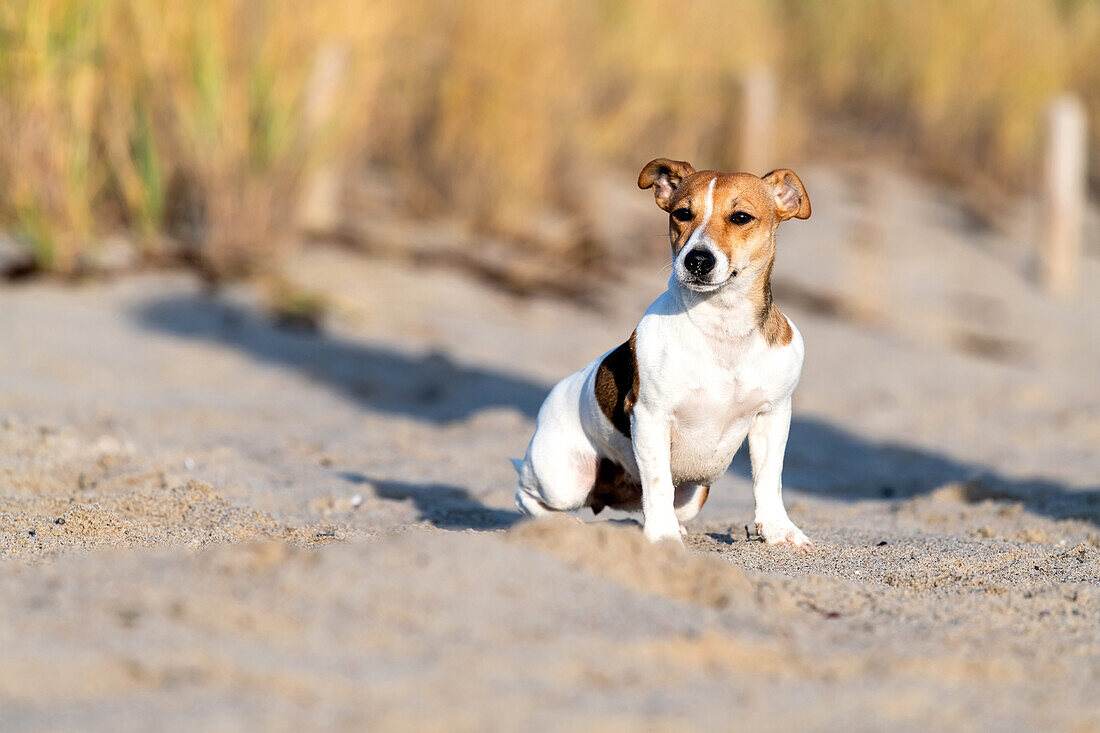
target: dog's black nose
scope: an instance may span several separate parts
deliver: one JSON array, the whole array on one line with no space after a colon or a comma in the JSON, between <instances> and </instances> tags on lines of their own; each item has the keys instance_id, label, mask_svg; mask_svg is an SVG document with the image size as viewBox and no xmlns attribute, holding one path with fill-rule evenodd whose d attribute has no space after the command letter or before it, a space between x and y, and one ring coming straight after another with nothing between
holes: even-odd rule
<instances>
[{"instance_id":1,"label":"dog's black nose","mask_svg":"<svg viewBox=\"0 0 1100 733\"><path fill-rule=\"evenodd\" d=\"M697 277L701 277L710 273L716 264L716 260L713 254L707 250L703 249L694 249L685 255L684 266L689 272Z\"/></svg>"}]
</instances>

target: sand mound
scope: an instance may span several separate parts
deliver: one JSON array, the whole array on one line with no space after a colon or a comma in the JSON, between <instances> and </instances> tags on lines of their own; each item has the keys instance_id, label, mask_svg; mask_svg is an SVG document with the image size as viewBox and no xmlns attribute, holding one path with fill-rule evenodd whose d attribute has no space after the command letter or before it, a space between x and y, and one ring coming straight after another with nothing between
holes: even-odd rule
<instances>
[{"instance_id":1,"label":"sand mound","mask_svg":"<svg viewBox=\"0 0 1100 733\"><path fill-rule=\"evenodd\" d=\"M753 583L744 572L719 559L689 554L675 547L649 544L637 527L608 522L581 524L567 517L555 517L543 520L521 523L507 533L513 540L556 556L575 566L639 591L717 609L748 600L776 606L786 601L771 584Z\"/></svg>"}]
</instances>

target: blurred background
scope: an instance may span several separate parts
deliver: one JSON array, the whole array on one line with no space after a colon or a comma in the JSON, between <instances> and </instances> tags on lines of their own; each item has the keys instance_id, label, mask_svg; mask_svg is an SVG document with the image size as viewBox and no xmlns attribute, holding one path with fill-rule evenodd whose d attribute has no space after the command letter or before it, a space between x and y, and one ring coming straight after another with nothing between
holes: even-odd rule
<instances>
[{"instance_id":1,"label":"blurred background","mask_svg":"<svg viewBox=\"0 0 1100 733\"><path fill-rule=\"evenodd\" d=\"M764 170L809 159L845 160L854 154L900 154L918 170L982 202L977 211L988 218L1039 191L1048 105L1060 93L1073 91L1094 129L1100 124L1100 6L1088 0L844 1L823 3L702 0L678 6L657 2L393 2L217 0L199 5L123 0L8 0L0 10L0 225L31 258L8 251L8 270L38 269L65 275L142 264L189 263L218 278L265 269L287 247L319 237L401 257L440 247L449 259L478 269L516 288L583 289L582 277L623 232L604 225L606 182L628 197L631 175L653 156L673 156L710 168ZM1100 180L1100 146L1095 135L1087 151L1092 190Z\"/></svg>"}]
</instances>

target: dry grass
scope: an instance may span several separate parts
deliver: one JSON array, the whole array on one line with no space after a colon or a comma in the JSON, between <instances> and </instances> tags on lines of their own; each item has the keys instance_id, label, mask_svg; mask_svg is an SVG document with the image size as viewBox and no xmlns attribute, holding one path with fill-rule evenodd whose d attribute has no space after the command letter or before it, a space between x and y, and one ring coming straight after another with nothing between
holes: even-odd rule
<instances>
[{"instance_id":1,"label":"dry grass","mask_svg":"<svg viewBox=\"0 0 1100 733\"><path fill-rule=\"evenodd\" d=\"M772 66L783 81L778 155L785 161L805 151L806 134L828 116L903 142L959 181L977 177L1013 182L1034 168L1042 109L1053 93L1072 88L1084 96L1095 129L1100 129L1100 6L1081 0L932 0L922 3L852 0L823 3L705 0L673 6L653 0L601 0L347 3L330 0L211 0L200 4L164 0L8 0L0 6L0 131L0 227L16 231L48 269L71 272L102 236L121 229L134 233L147 257L186 256L221 274L262 266L294 232L303 179L317 163L338 158L343 172L369 170L385 177L391 197L372 216L400 212L457 219L473 233L492 233L536 252L541 247L537 221L585 210L589 175L608 166L633 169L656 155L672 155L736 168L741 73L756 65Z\"/></svg>"},{"instance_id":2,"label":"dry grass","mask_svg":"<svg viewBox=\"0 0 1100 733\"><path fill-rule=\"evenodd\" d=\"M9 0L0 7L0 34L6 46L0 58L0 123L6 134L0 150L0 215L35 251L44 267L64 272L79 268L79 255L102 234L121 227L134 232L149 256L164 255L169 234L172 249L217 270L234 271L257 261L285 236L291 223L299 178L312 159L327 149L327 139L340 121L308 110L307 86L314 63L328 46L373 45L378 24L336 2L319 9L306 2L266 3L225 0L179 4L166 0Z\"/></svg>"}]
</instances>

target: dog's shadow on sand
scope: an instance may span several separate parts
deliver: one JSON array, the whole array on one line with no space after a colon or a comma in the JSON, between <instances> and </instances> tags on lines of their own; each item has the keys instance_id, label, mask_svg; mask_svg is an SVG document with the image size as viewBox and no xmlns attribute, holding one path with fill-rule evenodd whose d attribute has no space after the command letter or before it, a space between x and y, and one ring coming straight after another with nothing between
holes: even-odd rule
<instances>
[{"instance_id":1,"label":"dog's shadow on sand","mask_svg":"<svg viewBox=\"0 0 1100 733\"><path fill-rule=\"evenodd\" d=\"M548 390L547 386L493 369L463 366L442 353L410 354L381 346L318 333L305 333L277 327L271 319L245 306L213 296L177 295L146 303L135 311L136 320L147 329L187 339L206 341L244 352L254 359L291 369L342 393L367 409L441 423L463 419L489 407L509 407L533 418Z\"/></svg>"},{"instance_id":2,"label":"dog's shadow on sand","mask_svg":"<svg viewBox=\"0 0 1100 733\"><path fill-rule=\"evenodd\" d=\"M339 476L350 483L370 487L378 498L396 501L411 501L419 513L418 519L443 529L462 530L466 529L485 530L506 529L524 518L518 512L499 509L486 506L465 489L450 485L430 483L420 484L387 480L376 480L354 471L340 471Z\"/></svg>"},{"instance_id":3,"label":"dog's shadow on sand","mask_svg":"<svg viewBox=\"0 0 1100 733\"><path fill-rule=\"evenodd\" d=\"M278 328L271 319L243 305L206 295L175 295L144 304L134 312L139 323L151 330L185 339L201 340L244 352L256 360L295 370L341 393L368 410L403 415L434 423L460 421L490 407L512 408L533 419L550 386L490 368L461 365L440 352L418 355L320 333L299 333ZM1057 481L1041 478L1025 480L1007 478L990 466L961 461L935 451L894 443L869 440L820 419L796 416L791 426L784 472L785 486L833 500L902 499L929 492L949 482L968 482L962 497L969 502L989 499L1021 502L1029 510L1059 519L1074 518L1100 523L1100 486L1077 490ZM399 501L412 500L425 522L452 529L495 529L509 526L521 517L518 513L484 506L468 489L454 486L369 480L379 497ZM729 470L749 476L747 448L742 447ZM364 475L348 474L343 477L353 483L369 481Z\"/></svg>"},{"instance_id":4,"label":"dog's shadow on sand","mask_svg":"<svg viewBox=\"0 0 1100 733\"><path fill-rule=\"evenodd\" d=\"M1022 503L1028 510L1057 519L1081 519L1100 524L1100 486L1074 488L1062 482L1040 477L1010 478L991 466L958 460L943 453L887 441L871 441L819 419L795 416L791 425L784 467L784 485L799 491L847 501L874 499L907 499L929 492L953 482L960 484L959 497L968 504L989 500ZM751 479L746 443L735 458L729 471Z\"/></svg>"}]
</instances>

